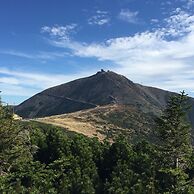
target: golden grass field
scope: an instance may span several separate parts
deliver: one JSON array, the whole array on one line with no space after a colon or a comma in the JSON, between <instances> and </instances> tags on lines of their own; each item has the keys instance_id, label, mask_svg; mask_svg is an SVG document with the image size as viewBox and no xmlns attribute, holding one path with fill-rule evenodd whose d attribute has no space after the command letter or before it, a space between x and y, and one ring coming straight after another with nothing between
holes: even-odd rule
<instances>
[{"instance_id":1,"label":"golden grass field","mask_svg":"<svg viewBox=\"0 0 194 194\"><path fill-rule=\"evenodd\" d=\"M120 105L108 105L106 106L93 108L93 109L84 110L72 113L65 114L52 116L41 118L35 119L36 121L61 127L63 127L68 130L83 134L89 137L97 137L100 139L98 140L103 140L105 137L108 131L111 129L123 130L123 129L113 124L102 118L102 117L111 112L120 109Z\"/></svg>"}]
</instances>

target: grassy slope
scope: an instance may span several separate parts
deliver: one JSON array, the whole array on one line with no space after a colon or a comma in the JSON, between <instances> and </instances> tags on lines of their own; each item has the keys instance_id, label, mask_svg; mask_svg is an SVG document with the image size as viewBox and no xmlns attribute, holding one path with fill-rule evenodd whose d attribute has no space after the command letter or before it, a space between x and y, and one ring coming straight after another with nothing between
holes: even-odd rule
<instances>
[{"instance_id":1,"label":"grassy slope","mask_svg":"<svg viewBox=\"0 0 194 194\"><path fill-rule=\"evenodd\" d=\"M136 107L119 105L106 105L108 106L97 107L97 108L66 114L47 117L36 119L36 121L40 122L54 125L65 128L70 131L72 131L83 134L89 137L98 137L101 141L106 136L112 137L119 134L127 134L134 137L145 136L149 136L150 129L153 128L154 123L153 118L154 118L153 114L148 111L144 112Z\"/></svg>"}]
</instances>

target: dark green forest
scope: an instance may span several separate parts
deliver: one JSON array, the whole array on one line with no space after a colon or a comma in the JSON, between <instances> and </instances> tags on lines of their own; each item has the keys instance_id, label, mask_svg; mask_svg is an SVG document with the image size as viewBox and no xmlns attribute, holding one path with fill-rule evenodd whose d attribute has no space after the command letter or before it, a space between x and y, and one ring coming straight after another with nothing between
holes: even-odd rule
<instances>
[{"instance_id":1,"label":"dark green forest","mask_svg":"<svg viewBox=\"0 0 194 194\"><path fill-rule=\"evenodd\" d=\"M156 126L153 130L153 141L146 140L146 137L133 141L125 135L120 135L112 141L107 137L102 143L96 138L89 138L82 135L71 133L67 133L64 129L35 122L28 122L14 121L13 116L9 108L0 104L0 193L4 194L25 193L25 194L32 193L37 194L41 193L88 194L146 194L194 194L194 158L191 134L191 128L187 120L187 113L189 110L189 105L187 101L187 96L183 91L181 94L170 98L166 107L161 116L156 119Z\"/></svg>"}]
</instances>

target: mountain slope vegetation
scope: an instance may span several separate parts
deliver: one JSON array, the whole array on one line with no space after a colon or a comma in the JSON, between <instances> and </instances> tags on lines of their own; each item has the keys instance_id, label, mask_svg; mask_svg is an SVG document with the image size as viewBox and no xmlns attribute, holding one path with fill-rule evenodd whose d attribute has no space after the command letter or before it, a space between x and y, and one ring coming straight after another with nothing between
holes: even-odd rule
<instances>
[{"instance_id":1,"label":"mountain slope vegetation","mask_svg":"<svg viewBox=\"0 0 194 194\"><path fill-rule=\"evenodd\" d=\"M79 193L88 194L130 194L172 194L192 194L194 190L193 182L194 178L194 154L191 144L191 133L188 121L186 115L188 108L186 101L186 97L183 92L182 94L171 98L161 116L156 120L155 137L158 141L153 143L140 138L138 141L131 143L126 135L117 137L110 143L108 135L104 141L100 141L96 138L91 138L73 133L67 133L64 129L34 122L14 121L8 109L0 105L0 160L0 193L49 193L53 194L62 193L75 194Z\"/></svg>"}]
</instances>

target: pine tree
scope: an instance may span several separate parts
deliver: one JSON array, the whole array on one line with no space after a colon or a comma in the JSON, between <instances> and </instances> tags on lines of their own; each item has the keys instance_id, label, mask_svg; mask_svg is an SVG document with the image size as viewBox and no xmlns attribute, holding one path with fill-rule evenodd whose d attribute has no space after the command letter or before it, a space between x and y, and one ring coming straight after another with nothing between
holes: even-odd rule
<instances>
[{"instance_id":1,"label":"pine tree","mask_svg":"<svg viewBox=\"0 0 194 194\"><path fill-rule=\"evenodd\" d=\"M31 156L31 148L30 141L29 132L27 129L21 128L17 122L13 120L13 114L9 107L7 106L3 106L0 99L0 176L3 175L7 175L14 166L15 165L20 161L25 159L29 159Z\"/></svg>"},{"instance_id":2,"label":"pine tree","mask_svg":"<svg viewBox=\"0 0 194 194\"><path fill-rule=\"evenodd\" d=\"M167 106L162 115L156 122L158 127L156 133L158 140L158 144L159 158L158 163L160 168L159 172L160 185L164 191L172 193L182 193L182 191L187 193L186 190L188 190L187 180L188 176L184 171L189 165L189 161L191 154L192 149L191 142L190 125L188 124L187 113L190 107L188 105L188 98L184 91L179 95L172 96L168 102Z\"/></svg>"}]
</instances>

